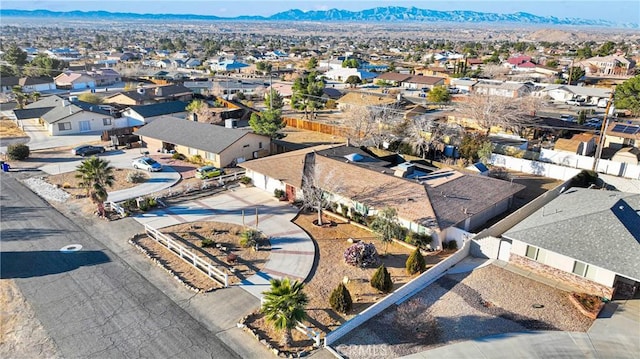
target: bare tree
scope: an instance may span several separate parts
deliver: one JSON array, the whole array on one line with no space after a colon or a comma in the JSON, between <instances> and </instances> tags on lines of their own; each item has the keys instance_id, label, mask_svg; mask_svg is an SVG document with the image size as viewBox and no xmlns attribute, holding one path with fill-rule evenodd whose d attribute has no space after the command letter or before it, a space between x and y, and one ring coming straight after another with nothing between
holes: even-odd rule
<instances>
[{"instance_id":1,"label":"bare tree","mask_svg":"<svg viewBox=\"0 0 640 359\"><path fill-rule=\"evenodd\" d=\"M482 67L482 76L492 79L504 79L509 72L510 72L509 68L499 65L495 65L487 64Z\"/></svg>"},{"instance_id":2,"label":"bare tree","mask_svg":"<svg viewBox=\"0 0 640 359\"><path fill-rule=\"evenodd\" d=\"M194 118L198 122L208 123L213 124L218 124L222 123L222 118L218 116L210 109L206 101L196 99L192 101L187 105L186 109Z\"/></svg>"},{"instance_id":3,"label":"bare tree","mask_svg":"<svg viewBox=\"0 0 640 359\"><path fill-rule=\"evenodd\" d=\"M345 111L344 126L347 132L346 135L355 146L372 145L378 148L384 142L393 138L396 126L400 124L402 117L399 110L392 106L349 106Z\"/></svg>"},{"instance_id":4,"label":"bare tree","mask_svg":"<svg viewBox=\"0 0 640 359\"><path fill-rule=\"evenodd\" d=\"M322 210L328 206L331 201L333 195L339 195L343 190L342 186L337 180L333 169L322 164L316 163L316 152L307 153L304 162L302 179L303 201L303 206L308 209L315 209L318 214L317 224L322 226Z\"/></svg>"},{"instance_id":5,"label":"bare tree","mask_svg":"<svg viewBox=\"0 0 640 359\"><path fill-rule=\"evenodd\" d=\"M501 127L502 129L511 131L516 134L520 135L523 129L532 124L535 114L541 103L540 99L531 96L527 96L519 98L511 98L500 96L490 96L477 94L473 94L467 97L467 101L461 104L459 108L460 116L473 120L481 127L486 130L488 136L492 127Z\"/></svg>"}]
</instances>

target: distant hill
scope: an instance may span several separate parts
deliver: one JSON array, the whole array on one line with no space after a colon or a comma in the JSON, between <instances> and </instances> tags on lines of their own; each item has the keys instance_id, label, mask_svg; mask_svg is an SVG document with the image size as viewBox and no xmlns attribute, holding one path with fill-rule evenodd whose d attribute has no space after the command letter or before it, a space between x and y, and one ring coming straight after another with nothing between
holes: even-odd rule
<instances>
[{"instance_id":1,"label":"distant hill","mask_svg":"<svg viewBox=\"0 0 640 359\"><path fill-rule=\"evenodd\" d=\"M575 18L561 18L550 16L539 16L522 12L507 14L488 13L471 11L438 11L425 9L388 6L358 11L352 11L333 9L322 11L305 11L294 9L278 13L268 17L256 16L242 16L231 18L227 18L210 15L176 14L145 14L99 11L80 11L62 12L43 10L22 10L0 9L0 17L23 17L89 19L173 20L205 20L214 21L218 20L233 21L288 21L339 22L343 21L376 22L398 22L402 21L423 22L492 23L508 23L554 25L586 26L638 28L640 24L621 24L605 20L595 20Z\"/></svg>"}]
</instances>

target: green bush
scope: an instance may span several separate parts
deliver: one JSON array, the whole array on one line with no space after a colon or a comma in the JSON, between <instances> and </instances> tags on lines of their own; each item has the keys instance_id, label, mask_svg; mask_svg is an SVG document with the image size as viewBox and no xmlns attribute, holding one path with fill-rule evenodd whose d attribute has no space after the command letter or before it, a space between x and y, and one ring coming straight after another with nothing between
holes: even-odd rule
<instances>
[{"instance_id":1,"label":"green bush","mask_svg":"<svg viewBox=\"0 0 640 359\"><path fill-rule=\"evenodd\" d=\"M393 282L392 282L390 274L384 265L381 265L376 271L373 275L370 281L371 286L383 292L387 293L391 291L393 287Z\"/></svg>"},{"instance_id":2,"label":"green bush","mask_svg":"<svg viewBox=\"0 0 640 359\"><path fill-rule=\"evenodd\" d=\"M177 160L185 160L186 158L186 156L180 153L177 152L172 155L172 159Z\"/></svg>"},{"instance_id":3,"label":"green bush","mask_svg":"<svg viewBox=\"0 0 640 359\"><path fill-rule=\"evenodd\" d=\"M143 172L135 171L130 171L127 175L126 180L127 182L132 183L141 183L145 181L146 180L146 176Z\"/></svg>"},{"instance_id":4,"label":"green bush","mask_svg":"<svg viewBox=\"0 0 640 359\"><path fill-rule=\"evenodd\" d=\"M405 265L406 270L409 275L412 275L417 273L421 273L425 271L426 267L425 260L418 247L409 257L406 262Z\"/></svg>"},{"instance_id":5,"label":"green bush","mask_svg":"<svg viewBox=\"0 0 640 359\"><path fill-rule=\"evenodd\" d=\"M452 240L447 243L447 248L450 250L457 250L458 248L457 241L453 240Z\"/></svg>"},{"instance_id":6,"label":"green bush","mask_svg":"<svg viewBox=\"0 0 640 359\"><path fill-rule=\"evenodd\" d=\"M259 231L252 229L247 229L241 233L240 236L241 237L240 241L240 245L245 248L249 248L254 247L257 243L258 239L260 238L260 234Z\"/></svg>"},{"instance_id":7,"label":"green bush","mask_svg":"<svg viewBox=\"0 0 640 359\"><path fill-rule=\"evenodd\" d=\"M276 189L278 188L274 189L274 196L277 198L283 198L285 195L285 191L281 189Z\"/></svg>"},{"instance_id":8,"label":"green bush","mask_svg":"<svg viewBox=\"0 0 640 359\"><path fill-rule=\"evenodd\" d=\"M205 162L204 161L201 155L197 154L190 157L189 162L193 163L197 165L201 165Z\"/></svg>"},{"instance_id":9,"label":"green bush","mask_svg":"<svg viewBox=\"0 0 640 359\"><path fill-rule=\"evenodd\" d=\"M422 249L426 249L428 245L432 242L432 238L430 235L426 234L421 234L413 232L408 232L405 237L405 242L415 246Z\"/></svg>"},{"instance_id":10,"label":"green bush","mask_svg":"<svg viewBox=\"0 0 640 359\"><path fill-rule=\"evenodd\" d=\"M139 209L144 212L148 210L149 208L149 207L146 201L141 201L139 205Z\"/></svg>"},{"instance_id":11,"label":"green bush","mask_svg":"<svg viewBox=\"0 0 640 359\"><path fill-rule=\"evenodd\" d=\"M215 242L213 239L203 239L200 244L203 248L211 247L215 246L216 243Z\"/></svg>"},{"instance_id":12,"label":"green bush","mask_svg":"<svg viewBox=\"0 0 640 359\"><path fill-rule=\"evenodd\" d=\"M348 212L348 207L344 205L341 205L341 212L343 217L348 218L349 210Z\"/></svg>"},{"instance_id":13,"label":"green bush","mask_svg":"<svg viewBox=\"0 0 640 359\"><path fill-rule=\"evenodd\" d=\"M148 197L147 196L146 201L147 206L152 208L157 206L157 202L155 198Z\"/></svg>"},{"instance_id":14,"label":"green bush","mask_svg":"<svg viewBox=\"0 0 640 359\"><path fill-rule=\"evenodd\" d=\"M127 199L122 205L124 208L129 210L137 208L137 203L135 199Z\"/></svg>"},{"instance_id":15,"label":"green bush","mask_svg":"<svg viewBox=\"0 0 640 359\"><path fill-rule=\"evenodd\" d=\"M247 185L251 183L252 181L252 179L250 177L246 176L242 176L239 180L240 183Z\"/></svg>"},{"instance_id":16,"label":"green bush","mask_svg":"<svg viewBox=\"0 0 640 359\"><path fill-rule=\"evenodd\" d=\"M10 160L16 160L18 161L23 160L28 158L30 154L30 147L24 144L12 144L8 146L7 150L7 154Z\"/></svg>"},{"instance_id":17,"label":"green bush","mask_svg":"<svg viewBox=\"0 0 640 359\"><path fill-rule=\"evenodd\" d=\"M338 312L347 314L351 310L352 306L352 299L350 293L344 284L340 283L338 287L331 292L330 299L330 304L332 308Z\"/></svg>"},{"instance_id":18,"label":"green bush","mask_svg":"<svg viewBox=\"0 0 640 359\"><path fill-rule=\"evenodd\" d=\"M571 179L571 187L577 187L588 188L591 184L595 184L598 178L598 173L593 171L587 170L583 170Z\"/></svg>"}]
</instances>

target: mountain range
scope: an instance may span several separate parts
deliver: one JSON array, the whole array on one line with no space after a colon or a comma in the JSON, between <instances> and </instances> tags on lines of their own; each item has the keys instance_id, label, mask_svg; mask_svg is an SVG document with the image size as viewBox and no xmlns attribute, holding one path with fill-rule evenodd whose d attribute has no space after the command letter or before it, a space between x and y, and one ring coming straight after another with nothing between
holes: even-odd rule
<instances>
[{"instance_id":1,"label":"mountain range","mask_svg":"<svg viewBox=\"0 0 640 359\"><path fill-rule=\"evenodd\" d=\"M561 18L550 16L540 16L522 12L507 14L490 13L471 11L440 11L424 9L389 6L390 7L380 7L359 11L351 11L336 9L317 11L305 11L294 9L278 13L267 17L257 16L220 17L212 15L178 14L146 14L100 11L77 11L63 12L44 10L24 10L0 9L0 17L24 17L84 19L137 20L179 20L238 21L300 21L323 22L398 22L402 21L423 22L491 23L507 23L553 25L611 27L638 28L639 24L626 23L622 24L606 20L598 20L575 18Z\"/></svg>"}]
</instances>

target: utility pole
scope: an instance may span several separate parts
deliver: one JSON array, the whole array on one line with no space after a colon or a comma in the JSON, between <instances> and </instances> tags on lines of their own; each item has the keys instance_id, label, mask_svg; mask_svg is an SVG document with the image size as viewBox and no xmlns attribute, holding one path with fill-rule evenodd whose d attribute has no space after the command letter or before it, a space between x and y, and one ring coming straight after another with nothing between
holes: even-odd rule
<instances>
[{"instance_id":1,"label":"utility pole","mask_svg":"<svg viewBox=\"0 0 640 359\"><path fill-rule=\"evenodd\" d=\"M608 115L612 105L615 92L615 85L614 85L610 94L605 111L602 123L598 142L596 146L596 150L594 162L592 170L597 172L597 167L601 156L604 145L605 137L605 133L608 126Z\"/></svg>"}]
</instances>

